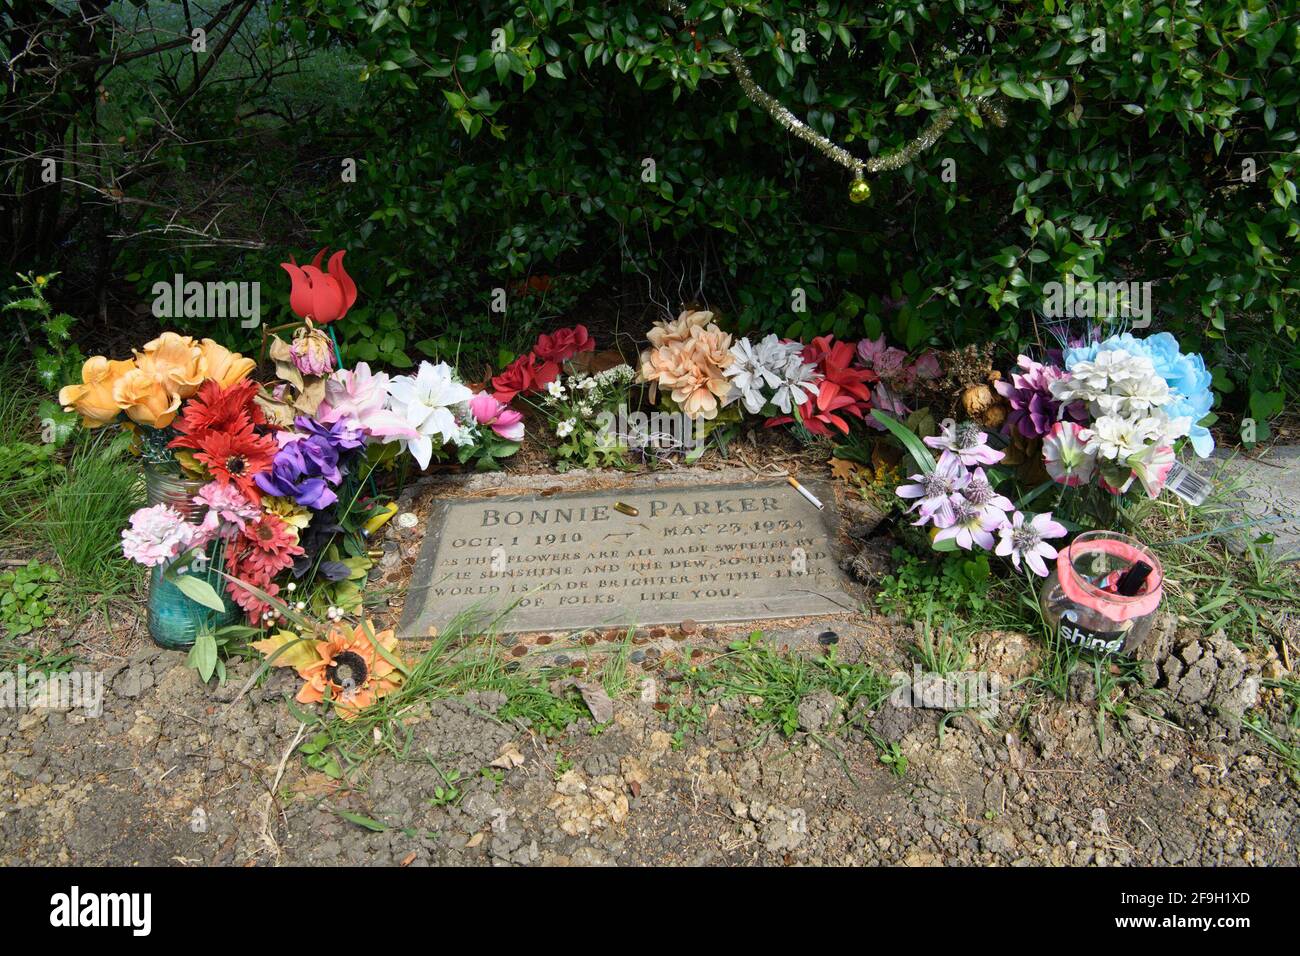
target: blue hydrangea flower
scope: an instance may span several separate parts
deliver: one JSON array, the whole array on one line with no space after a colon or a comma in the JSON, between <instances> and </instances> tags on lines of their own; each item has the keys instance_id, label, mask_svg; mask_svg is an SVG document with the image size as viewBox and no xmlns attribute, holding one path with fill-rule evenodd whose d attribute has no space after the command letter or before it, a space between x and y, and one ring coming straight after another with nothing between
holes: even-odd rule
<instances>
[{"instance_id":1,"label":"blue hydrangea flower","mask_svg":"<svg viewBox=\"0 0 1300 956\"><path fill-rule=\"evenodd\" d=\"M1171 401L1162 408L1172 418L1188 417L1192 423L1189 439L1197 455L1206 458L1214 449L1214 440L1208 429L1199 424L1210 412L1214 398L1210 389L1212 378L1199 353L1183 354L1175 336L1165 331L1142 339L1126 332L1110 337L1099 343L1066 350L1065 365L1068 372L1079 362L1095 360L1099 351L1117 349L1147 357L1151 362L1157 374L1164 378L1172 394Z\"/></svg>"}]
</instances>

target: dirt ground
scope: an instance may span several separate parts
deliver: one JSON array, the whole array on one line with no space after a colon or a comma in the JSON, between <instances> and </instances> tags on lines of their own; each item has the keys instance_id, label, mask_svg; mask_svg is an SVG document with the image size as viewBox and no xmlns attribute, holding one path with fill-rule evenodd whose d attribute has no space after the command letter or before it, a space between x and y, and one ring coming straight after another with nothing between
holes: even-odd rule
<instances>
[{"instance_id":1,"label":"dirt ground","mask_svg":"<svg viewBox=\"0 0 1300 956\"><path fill-rule=\"evenodd\" d=\"M1276 756L1240 726L1241 711L1254 704L1281 722L1282 704L1259 690L1259 666L1227 641L1178 631L1167 618L1149 656L1155 686L1098 732L1099 707L1088 696L1093 677L1080 673L1075 702L1044 701L1016 682L1033 668L1039 649L1023 635L994 632L975 641L975 665L998 673L1006 686L996 716L943 718L944 711L884 704L869 720L873 732L907 758L901 777L880 761L880 749L860 730L835 732L837 701L827 694L805 698L793 736L762 732L747 715L745 698L702 700L702 721L679 729L658 702L670 677L650 659L633 668L632 694L615 702L613 722L597 734L587 718L551 740L496 716L504 699L489 692L432 702L406 724L405 758L377 757L349 786L308 768L293 750L303 731L284 700L296 683L286 671L232 704L249 664L240 665L225 686L203 686L180 654L152 648L140 627L128 657L106 666L102 717L51 708L0 712L0 861L6 864L233 865L300 864L493 865L1268 864L1300 864L1300 791ZM862 618L835 622L840 659L870 658L887 669L905 669L912 628L904 622ZM824 624L769 634L798 653L823 653ZM677 647L716 647L730 635L705 631ZM445 777L455 777L459 797L450 803L436 794Z\"/></svg>"}]
</instances>

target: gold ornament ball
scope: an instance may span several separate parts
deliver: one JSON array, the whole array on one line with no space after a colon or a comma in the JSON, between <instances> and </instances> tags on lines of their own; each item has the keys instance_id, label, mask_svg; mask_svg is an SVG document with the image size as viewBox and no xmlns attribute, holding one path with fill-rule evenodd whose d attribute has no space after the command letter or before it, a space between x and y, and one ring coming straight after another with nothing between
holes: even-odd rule
<instances>
[{"instance_id":1,"label":"gold ornament ball","mask_svg":"<svg viewBox=\"0 0 1300 956\"><path fill-rule=\"evenodd\" d=\"M871 195L871 188L865 179L857 179L852 182L849 192L849 197L852 202L859 204L867 201Z\"/></svg>"}]
</instances>

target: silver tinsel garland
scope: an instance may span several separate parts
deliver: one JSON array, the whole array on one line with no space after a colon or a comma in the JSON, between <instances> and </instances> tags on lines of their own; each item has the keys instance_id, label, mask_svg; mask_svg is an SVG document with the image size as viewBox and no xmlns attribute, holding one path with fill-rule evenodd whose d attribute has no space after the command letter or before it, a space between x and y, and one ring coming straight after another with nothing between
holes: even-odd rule
<instances>
[{"instance_id":1,"label":"silver tinsel garland","mask_svg":"<svg viewBox=\"0 0 1300 956\"><path fill-rule=\"evenodd\" d=\"M952 105L937 111L918 136L897 150L864 160L857 157L822 134L808 126L778 100L758 85L743 58L733 50L720 54L730 67L747 97L759 106L787 131L811 145L830 159L852 171L856 179L861 179L864 172L875 173L897 170L915 161L920 154L934 146L960 115L960 110ZM989 94L974 99L975 109L992 125L1003 128L1008 119L997 96ZM686 7L675 0L666 0L665 6L676 16L685 18Z\"/></svg>"}]
</instances>

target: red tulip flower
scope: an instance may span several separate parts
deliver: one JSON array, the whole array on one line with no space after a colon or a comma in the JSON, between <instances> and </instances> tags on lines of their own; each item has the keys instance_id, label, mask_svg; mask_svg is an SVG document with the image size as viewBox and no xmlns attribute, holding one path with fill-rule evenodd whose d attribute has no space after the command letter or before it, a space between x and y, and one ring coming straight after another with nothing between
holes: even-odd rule
<instances>
[{"instance_id":1,"label":"red tulip flower","mask_svg":"<svg viewBox=\"0 0 1300 956\"><path fill-rule=\"evenodd\" d=\"M280 264L291 277L290 308L299 317L323 325L342 318L357 300L357 290L355 284L343 267L344 249L331 255L326 271L322 271L321 265L326 249L321 249L310 264L299 267L291 255L290 262Z\"/></svg>"}]
</instances>

